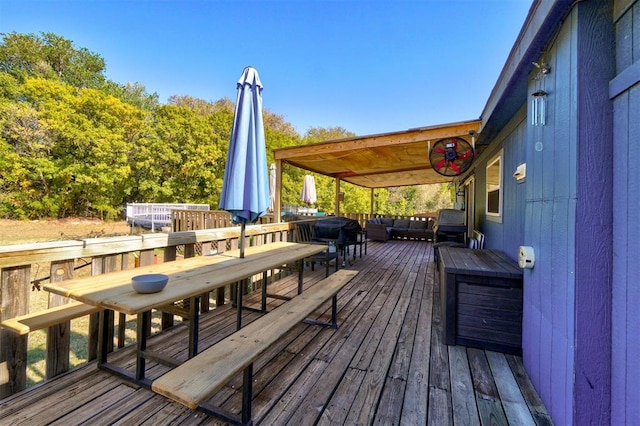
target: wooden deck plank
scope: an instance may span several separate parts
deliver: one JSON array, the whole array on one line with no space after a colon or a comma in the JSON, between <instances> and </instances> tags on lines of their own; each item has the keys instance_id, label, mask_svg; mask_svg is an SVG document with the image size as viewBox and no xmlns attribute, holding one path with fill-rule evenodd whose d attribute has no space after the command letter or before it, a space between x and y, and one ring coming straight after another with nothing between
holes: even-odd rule
<instances>
[{"instance_id":1,"label":"wooden deck plank","mask_svg":"<svg viewBox=\"0 0 640 426\"><path fill-rule=\"evenodd\" d=\"M337 382L339 381L352 357L356 348L340 348L339 352L332 351L333 354L337 354L339 362L331 361L331 369L325 372L318 371L317 375L317 379L321 383L316 383L310 392L300 395L296 412L294 415L286 420L291 424L299 424L307 419L309 410L316 410L318 405L318 400L326 400L332 394ZM349 331L350 327L350 322L355 319L351 317L342 320L339 331ZM385 299L374 291L370 291L368 295L379 301ZM384 280L378 276L374 287L384 286ZM340 340L336 340L337 344L325 345L325 347L329 347L336 348L340 346ZM391 268L385 276L389 276L393 270ZM276 421L275 419L268 419L265 423ZM362 322L365 326L371 322L368 321ZM364 333L369 327L362 327ZM365 308L371 305L368 303L363 305ZM320 359L328 359L325 357L317 357ZM376 278L373 274L369 279ZM374 308L373 312L380 312ZM351 307L344 307L345 310ZM359 338L355 341L362 341Z\"/></svg>"},{"instance_id":2,"label":"wooden deck plank","mask_svg":"<svg viewBox=\"0 0 640 426\"><path fill-rule=\"evenodd\" d=\"M521 357L513 355L506 355L505 357L514 375L514 377L534 419L535 423L543 426L552 425L553 423L545 407L527 375Z\"/></svg>"},{"instance_id":3,"label":"wooden deck plank","mask_svg":"<svg viewBox=\"0 0 640 426\"><path fill-rule=\"evenodd\" d=\"M443 342L441 317L440 312L440 292L437 290L438 286L434 286L431 343L431 355L429 359L429 387L428 424L453 424L453 417L451 395L451 384L449 372L449 367L448 348Z\"/></svg>"},{"instance_id":4,"label":"wooden deck plank","mask_svg":"<svg viewBox=\"0 0 640 426\"><path fill-rule=\"evenodd\" d=\"M526 425L534 425L535 423L506 359L504 354L488 351L487 350L486 355L495 379L499 397L502 402L506 416L510 423Z\"/></svg>"},{"instance_id":5,"label":"wooden deck plank","mask_svg":"<svg viewBox=\"0 0 640 426\"><path fill-rule=\"evenodd\" d=\"M456 424L463 424L467 425L480 424L479 414L477 406L466 352L466 348L459 346L453 346L449 348L449 368L451 379L451 392L454 422Z\"/></svg>"},{"instance_id":6,"label":"wooden deck plank","mask_svg":"<svg viewBox=\"0 0 640 426\"><path fill-rule=\"evenodd\" d=\"M484 351L474 348L468 348L467 352L478 408L479 416L483 425L496 424L507 424L507 421L498 390L495 384L491 369Z\"/></svg>"},{"instance_id":7,"label":"wooden deck plank","mask_svg":"<svg viewBox=\"0 0 640 426\"><path fill-rule=\"evenodd\" d=\"M478 424L491 417L500 423L550 425L551 420L526 374L521 357L443 344L440 311L439 279L434 273L431 242L390 241L386 243L369 242L368 255L356 259L351 267L361 272L338 296L338 331L300 324L257 359L254 365L254 420L257 425L351 424L355 423L449 425L462 420ZM187 409L144 388L131 388L106 372L98 371L93 363L0 402L0 424L152 424L210 425L223 423L202 413ZM235 309L226 305L201 316L200 346L203 350L235 331ZM149 348L186 360L186 322L149 339ZM239 375L213 396L210 401L230 411L240 412L242 379ZM269 291L294 296L297 288L297 274L291 274L269 286ZM129 368L133 365L132 346L110 355L110 361ZM324 268L305 273L305 288L324 278ZM168 367L148 362L147 377L154 378L164 373ZM247 311L242 317L246 325L262 314ZM259 306L259 295L245 297L246 305ZM272 309L286 302L278 299L268 299L268 308ZM316 314L321 317L329 315L326 310ZM502 409L503 417L495 416Z\"/></svg>"},{"instance_id":8,"label":"wooden deck plank","mask_svg":"<svg viewBox=\"0 0 640 426\"><path fill-rule=\"evenodd\" d=\"M430 291L425 291L419 300L418 315L414 337L414 341L409 368L406 378L407 383L403 402L402 415L402 422L406 424L425 424L427 420L427 412L429 393L429 362L431 351L431 324L433 293Z\"/></svg>"},{"instance_id":9,"label":"wooden deck plank","mask_svg":"<svg viewBox=\"0 0 640 426\"><path fill-rule=\"evenodd\" d=\"M354 334L358 335L358 328L349 326L358 322L359 317L351 315L343 321L338 331L327 340L322 349L327 348L337 349L330 352L332 356L314 356L315 359L325 362L325 366L331 366L318 374L317 381L315 385L307 394L302 396L299 405L311 410L316 410L318 404L325 405L333 393L335 395L340 394L340 389L336 390L337 385L347 373L346 373L348 366L357 350L359 345L359 339L355 339L347 338ZM295 413L291 413L290 424L298 424L294 421L302 421L307 415L305 409L298 409ZM266 419L264 424L270 424ZM360 327L363 329L367 327Z\"/></svg>"}]
</instances>

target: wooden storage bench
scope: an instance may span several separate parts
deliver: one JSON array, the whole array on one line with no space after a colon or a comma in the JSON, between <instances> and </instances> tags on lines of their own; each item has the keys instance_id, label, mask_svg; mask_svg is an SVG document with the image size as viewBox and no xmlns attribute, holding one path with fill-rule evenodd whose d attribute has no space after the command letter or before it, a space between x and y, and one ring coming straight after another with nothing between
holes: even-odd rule
<instances>
[{"instance_id":1,"label":"wooden storage bench","mask_svg":"<svg viewBox=\"0 0 640 426\"><path fill-rule=\"evenodd\" d=\"M499 250L474 250L466 248L440 247L440 287L442 308L444 340L449 346L458 344L507 353L521 355L522 323L522 272L515 261Z\"/></svg>"}]
</instances>

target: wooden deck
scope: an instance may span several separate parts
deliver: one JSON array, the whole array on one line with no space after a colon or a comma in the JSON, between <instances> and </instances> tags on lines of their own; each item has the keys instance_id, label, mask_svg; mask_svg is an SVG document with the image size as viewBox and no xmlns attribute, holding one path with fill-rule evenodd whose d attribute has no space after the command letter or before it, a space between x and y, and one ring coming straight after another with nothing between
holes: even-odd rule
<instances>
[{"instance_id":1,"label":"wooden deck","mask_svg":"<svg viewBox=\"0 0 640 426\"><path fill-rule=\"evenodd\" d=\"M431 243L390 241L386 243L369 243L368 255L356 260L351 267L362 271L339 295L338 331L301 323L255 364L253 411L255 423L264 425L393 424L415 425L422 424L553 424L526 374L520 357L459 346L447 346L442 343L439 290L433 268ZM135 387L106 372L100 371L92 363L0 402L0 424L61 425L88 424L167 424L198 425L221 424L218 420L171 402L147 389ZM235 326L235 311L224 305L201 318L200 349L205 348L231 333ZM186 357L186 327L179 325L150 339L148 347L182 358ZM240 412L240 376L213 397L212 401L233 412ZM270 292L295 294L297 279L295 274L271 285ZM132 348L126 348L111 355L110 360L130 366L133 359ZM324 267L305 274L305 286L312 285L324 276ZM147 377L154 378L166 371L166 367L148 362ZM244 325L260 314L247 311L243 320ZM271 308L287 302L270 298ZM329 303L322 317L330 316Z\"/></svg>"}]
</instances>

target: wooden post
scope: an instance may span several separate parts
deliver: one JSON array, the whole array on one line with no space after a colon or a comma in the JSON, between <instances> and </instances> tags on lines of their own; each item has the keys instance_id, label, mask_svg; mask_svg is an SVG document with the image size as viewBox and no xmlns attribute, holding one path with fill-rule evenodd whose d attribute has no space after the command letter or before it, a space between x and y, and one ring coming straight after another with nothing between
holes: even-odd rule
<instances>
[{"instance_id":1,"label":"wooden post","mask_svg":"<svg viewBox=\"0 0 640 426\"><path fill-rule=\"evenodd\" d=\"M335 185L335 199L334 214L336 217L340 216L340 178L336 178Z\"/></svg>"},{"instance_id":2,"label":"wooden post","mask_svg":"<svg viewBox=\"0 0 640 426\"><path fill-rule=\"evenodd\" d=\"M375 199L374 188L371 188L370 205L370 217L374 217L374 205Z\"/></svg>"},{"instance_id":3,"label":"wooden post","mask_svg":"<svg viewBox=\"0 0 640 426\"><path fill-rule=\"evenodd\" d=\"M161 329L164 330L173 326L174 324L174 315L166 312L162 312L161 319ZM177 258L177 250L176 246L169 246L164 249L164 253L163 260L165 262L175 261Z\"/></svg>"},{"instance_id":4,"label":"wooden post","mask_svg":"<svg viewBox=\"0 0 640 426\"><path fill-rule=\"evenodd\" d=\"M119 257L123 257L123 255L112 255L108 256L103 256L92 258L91 275L93 276L115 271L118 269L117 261ZM89 316L88 343L88 362L97 358L97 348L99 328L99 313L94 313ZM126 316L120 313L118 327L118 348L124 347L125 333L125 320ZM110 334L111 342L113 342L113 335L115 332L112 325L110 329ZM127 263L124 259L121 262L121 269L126 269ZM113 346L111 343L110 350L113 350Z\"/></svg>"},{"instance_id":5,"label":"wooden post","mask_svg":"<svg viewBox=\"0 0 640 426\"><path fill-rule=\"evenodd\" d=\"M0 327L0 399L26 389L27 347L28 335L21 336ZM3 268L0 273L0 319L7 319L28 313L30 287L31 265Z\"/></svg>"},{"instance_id":6,"label":"wooden post","mask_svg":"<svg viewBox=\"0 0 640 426\"><path fill-rule=\"evenodd\" d=\"M210 311L210 293L206 293L202 295L200 303L200 310L203 314ZM202 243L201 250L201 255L204 256L211 255L212 251L212 246L211 242Z\"/></svg>"},{"instance_id":7,"label":"wooden post","mask_svg":"<svg viewBox=\"0 0 640 426\"><path fill-rule=\"evenodd\" d=\"M281 223L281 205L282 183L282 160L276 160L276 187L275 196L274 213L273 211L274 217L274 223Z\"/></svg>"},{"instance_id":8,"label":"wooden post","mask_svg":"<svg viewBox=\"0 0 640 426\"><path fill-rule=\"evenodd\" d=\"M225 288L229 286L225 286L217 289L215 298L216 302L216 308L225 304ZM225 251L226 247L226 240L218 240L217 242L216 240L216 245L217 253L222 253Z\"/></svg>"},{"instance_id":9,"label":"wooden post","mask_svg":"<svg viewBox=\"0 0 640 426\"><path fill-rule=\"evenodd\" d=\"M46 358L46 378L51 378L69 370L70 338L71 334L70 325L70 320L57 325L49 327L47 333ZM67 280L73 278L74 266L74 260L66 260L51 263L50 274L50 280L52 283ZM60 306L69 303L69 298L54 294L49 294L49 308Z\"/></svg>"},{"instance_id":10,"label":"wooden post","mask_svg":"<svg viewBox=\"0 0 640 426\"><path fill-rule=\"evenodd\" d=\"M155 252L152 248L147 250L141 250L140 253L139 261L140 266L145 266L154 264L156 259L155 256ZM147 332L149 336L151 333L151 321L148 322L148 327Z\"/></svg>"}]
</instances>

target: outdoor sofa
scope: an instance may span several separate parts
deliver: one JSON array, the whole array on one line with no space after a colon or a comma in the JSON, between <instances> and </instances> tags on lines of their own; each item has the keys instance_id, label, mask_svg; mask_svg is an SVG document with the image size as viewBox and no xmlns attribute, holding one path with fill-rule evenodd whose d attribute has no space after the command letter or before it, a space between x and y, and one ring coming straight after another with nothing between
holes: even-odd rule
<instances>
[{"instance_id":1,"label":"outdoor sofa","mask_svg":"<svg viewBox=\"0 0 640 426\"><path fill-rule=\"evenodd\" d=\"M380 218L375 218L367 220L366 227L367 237L369 240L386 242L390 239L406 239L427 240L432 241L434 237L433 226L433 220L429 218L424 219L420 218L406 219Z\"/></svg>"}]
</instances>

